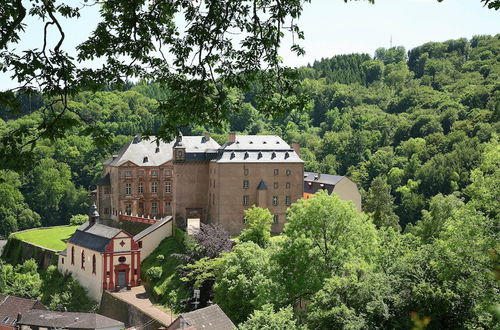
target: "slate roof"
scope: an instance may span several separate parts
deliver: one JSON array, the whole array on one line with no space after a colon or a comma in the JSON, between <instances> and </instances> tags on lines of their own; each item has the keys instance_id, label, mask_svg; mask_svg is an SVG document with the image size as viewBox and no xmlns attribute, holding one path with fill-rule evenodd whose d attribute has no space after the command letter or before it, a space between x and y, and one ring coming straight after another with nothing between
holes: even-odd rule
<instances>
[{"instance_id":1,"label":"slate roof","mask_svg":"<svg viewBox=\"0 0 500 330\"><path fill-rule=\"evenodd\" d=\"M119 166L129 161L139 166L159 166L172 159L172 149L174 141L167 143L160 141L158 146L153 139L142 139L136 136L117 153L116 157L111 157L102 164L108 166ZM147 157L147 162L143 162L145 157ZM159 152L156 152L157 147L159 148Z\"/></svg>"},{"instance_id":2,"label":"slate roof","mask_svg":"<svg viewBox=\"0 0 500 330\"><path fill-rule=\"evenodd\" d=\"M313 194L320 190L326 190L330 195L334 189L336 184L346 177L344 176L330 175L311 172L304 172L304 193L309 193Z\"/></svg>"},{"instance_id":3,"label":"slate roof","mask_svg":"<svg viewBox=\"0 0 500 330\"><path fill-rule=\"evenodd\" d=\"M190 326L194 329L201 330L224 330L226 329L231 330L235 328L235 325L216 303L213 305L190 312L181 314L180 318L182 318L186 324Z\"/></svg>"},{"instance_id":4,"label":"slate roof","mask_svg":"<svg viewBox=\"0 0 500 330\"><path fill-rule=\"evenodd\" d=\"M8 295L0 294L0 326L7 326L14 327L19 313L24 313L30 310L35 309L46 309L45 306L36 300L22 298Z\"/></svg>"},{"instance_id":5,"label":"slate roof","mask_svg":"<svg viewBox=\"0 0 500 330\"><path fill-rule=\"evenodd\" d=\"M235 142L226 142L219 150L217 158L217 163L239 163L243 162L248 163L258 163L262 162L269 163L303 163L298 154L283 140L279 136L265 135L236 135Z\"/></svg>"},{"instance_id":6,"label":"slate roof","mask_svg":"<svg viewBox=\"0 0 500 330\"><path fill-rule=\"evenodd\" d=\"M95 313L55 312L57 311L36 310L32 310L21 314L20 322L19 320L17 325L24 325L36 327L56 328L77 329L98 329L116 327L123 328L125 327L124 323Z\"/></svg>"},{"instance_id":7,"label":"slate roof","mask_svg":"<svg viewBox=\"0 0 500 330\"><path fill-rule=\"evenodd\" d=\"M258 185L257 190L267 190L267 186L263 180L261 178L261 180Z\"/></svg>"},{"instance_id":8,"label":"slate roof","mask_svg":"<svg viewBox=\"0 0 500 330\"><path fill-rule=\"evenodd\" d=\"M325 174L310 172L304 172L304 181L321 183L329 185L335 185L340 181L346 177L342 176Z\"/></svg>"},{"instance_id":9,"label":"slate roof","mask_svg":"<svg viewBox=\"0 0 500 330\"><path fill-rule=\"evenodd\" d=\"M276 135L235 135L235 142L227 142L220 148L226 150L290 150L294 150L282 139Z\"/></svg>"},{"instance_id":10,"label":"slate roof","mask_svg":"<svg viewBox=\"0 0 500 330\"><path fill-rule=\"evenodd\" d=\"M169 216L161 220L150 226L144 230L140 232L136 235L134 236L134 240L137 241L143 238L153 232L160 227L161 227L171 221L172 221L172 216Z\"/></svg>"},{"instance_id":11,"label":"slate roof","mask_svg":"<svg viewBox=\"0 0 500 330\"><path fill-rule=\"evenodd\" d=\"M109 241L114 237L123 230L111 227L96 223L91 227L88 221L87 223L82 224L69 239L68 242L76 245L100 252L105 252L105 248Z\"/></svg>"},{"instance_id":12,"label":"slate roof","mask_svg":"<svg viewBox=\"0 0 500 330\"><path fill-rule=\"evenodd\" d=\"M204 136L181 136L181 143L176 142L175 145L178 146L182 145L185 149L186 153L197 153L212 152L216 152L221 146L212 138L208 138L208 139Z\"/></svg>"}]
</instances>

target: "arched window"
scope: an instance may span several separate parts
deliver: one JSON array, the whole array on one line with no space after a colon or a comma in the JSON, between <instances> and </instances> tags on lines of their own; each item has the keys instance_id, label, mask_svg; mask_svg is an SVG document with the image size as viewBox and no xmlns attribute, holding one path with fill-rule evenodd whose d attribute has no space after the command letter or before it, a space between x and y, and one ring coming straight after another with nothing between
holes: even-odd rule
<instances>
[{"instance_id":1,"label":"arched window","mask_svg":"<svg viewBox=\"0 0 500 330\"><path fill-rule=\"evenodd\" d=\"M84 269L85 269L85 257L84 250L82 250L81 255L81 268Z\"/></svg>"},{"instance_id":2,"label":"arched window","mask_svg":"<svg viewBox=\"0 0 500 330\"><path fill-rule=\"evenodd\" d=\"M74 265L74 247L72 247L71 250L71 265Z\"/></svg>"},{"instance_id":3,"label":"arched window","mask_svg":"<svg viewBox=\"0 0 500 330\"><path fill-rule=\"evenodd\" d=\"M92 260L92 273L95 274L96 274L96 257L94 253Z\"/></svg>"}]
</instances>

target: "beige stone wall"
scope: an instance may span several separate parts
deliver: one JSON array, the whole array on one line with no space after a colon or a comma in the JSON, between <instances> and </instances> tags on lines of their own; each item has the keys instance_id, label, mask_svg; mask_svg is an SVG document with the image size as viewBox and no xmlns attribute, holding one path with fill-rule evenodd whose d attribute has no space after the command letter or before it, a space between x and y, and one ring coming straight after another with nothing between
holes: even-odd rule
<instances>
[{"instance_id":1,"label":"beige stone wall","mask_svg":"<svg viewBox=\"0 0 500 330\"><path fill-rule=\"evenodd\" d=\"M351 201L353 202L357 210L361 213L361 196L358 189L357 185L352 181L346 177L345 177L335 185L333 192L337 194L342 200Z\"/></svg>"},{"instance_id":2,"label":"beige stone wall","mask_svg":"<svg viewBox=\"0 0 500 330\"><path fill-rule=\"evenodd\" d=\"M174 165L174 196L175 204L174 215L186 219L186 208L201 208L205 210L202 215L204 219L207 215L205 214L208 201L208 176L209 162L176 162Z\"/></svg>"},{"instance_id":3,"label":"beige stone wall","mask_svg":"<svg viewBox=\"0 0 500 330\"><path fill-rule=\"evenodd\" d=\"M165 224L146 236L137 242L142 242L141 255L141 262L155 250L161 242L164 239L172 236L173 228L173 221L170 221Z\"/></svg>"},{"instance_id":4,"label":"beige stone wall","mask_svg":"<svg viewBox=\"0 0 500 330\"><path fill-rule=\"evenodd\" d=\"M210 168L210 177L211 187L208 192L212 201L209 208L211 221L222 225L233 235L239 234L244 227L243 218L245 209L255 205L268 208L273 215L278 215L278 223L272 225L272 231L278 233L282 231L286 220L286 211L288 207L285 203L286 196L290 196L291 204L303 197L303 163L220 163L212 162ZM260 191L260 199L257 187L261 179L267 184L267 191ZM246 194L249 199L249 206L243 205L243 198ZM273 206L273 196L278 196L278 206ZM248 189L244 189L243 184L244 179L249 181ZM278 175L273 174L275 169L279 171ZM248 169L248 175L244 174L245 168ZM290 188L286 188L287 183L291 184ZM287 170L292 172L287 176Z\"/></svg>"},{"instance_id":5,"label":"beige stone wall","mask_svg":"<svg viewBox=\"0 0 500 330\"><path fill-rule=\"evenodd\" d=\"M81 285L86 288L90 297L96 301L100 301L102 292L103 272L103 261L101 253L67 243L67 256L59 256L58 265L58 270L62 273L70 272L74 278L76 278ZM96 255L96 272L92 273L92 256ZM82 249L84 253L85 260L84 264L85 268L82 270L81 263L81 255ZM71 264L71 249L73 246L75 250L74 257L74 265ZM64 264L61 262L64 258Z\"/></svg>"}]
</instances>

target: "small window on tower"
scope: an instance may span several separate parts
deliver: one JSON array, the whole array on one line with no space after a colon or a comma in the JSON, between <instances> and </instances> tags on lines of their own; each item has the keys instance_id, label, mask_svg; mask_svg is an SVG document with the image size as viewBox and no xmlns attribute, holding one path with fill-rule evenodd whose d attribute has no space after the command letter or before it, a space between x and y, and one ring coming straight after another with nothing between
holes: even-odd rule
<instances>
[{"instance_id":1,"label":"small window on tower","mask_svg":"<svg viewBox=\"0 0 500 330\"><path fill-rule=\"evenodd\" d=\"M243 180L243 189L248 189L249 187L249 181L247 180Z\"/></svg>"},{"instance_id":2,"label":"small window on tower","mask_svg":"<svg viewBox=\"0 0 500 330\"><path fill-rule=\"evenodd\" d=\"M273 217L273 221L274 223L278 223L279 221L279 216L278 215L274 215Z\"/></svg>"},{"instance_id":3,"label":"small window on tower","mask_svg":"<svg viewBox=\"0 0 500 330\"><path fill-rule=\"evenodd\" d=\"M244 206L248 206L249 204L249 197L248 195L244 195L243 198L243 204Z\"/></svg>"},{"instance_id":4,"label":"small window on tower","mask_svg":"<svg viewBox=\"0 0 500 330\"><path fill-rule=\"evenodd\" d=\"M291 175L291 170L289 169L286 170L286 175L289 176Z\"/></svg>"},{"instance_id":5,"label":"small window on tower","mask_svg":"<svg viewBox=\"0 0 500 330\"><path fill-rule=\"evenodd\" d=\"M249 169L248 168L244 168L244 174L246 177L249 173Z\"/></svg>"},{"instance_id":6,"label":"small window on tower","mask_svg":"<svg viewBox=\"0 0 500 330\"><path fill-rule=\"evenodd\" d=\"M291 185L290 182L287 182L286 185L286 189L290 189Z\"/></svg>"},{"instance_id":7,"label":"small window on tower","mask_svg":"<svg viewBox=\"0 0 500 330\"><path fill-rule=\"evenodd\" d=\"M277 206L278 204L278 196L273 196L272 201L273 206Z\"/></svg>"},{"instance_id":8,"label":"small window on tower","mask_svg":"<svg viewBox=\"0 0 500 330\"><path fill-rule=\"evenodd\" d=\"M291 204L291 196L286 196L285 199L285 204L286 206L290 206Z\"/></svg>"},{"instance_id":9,"label":"small window on tower","mask_svg":"<svg viewBox=\"0 0 500 330\"><path fill-rule=\"evenodd\" d=\"M273 187L275 188L273 189L278 189L279 187L279 183L278 182L274 182Z\"/></svg>"},{"instance_id":10,"label":"small window on tower","mask_svg":"<svg viewBox=\"0 0 500 330\"><path fill-rule=\"evenodd\" d=\"M279 175L279 169L274 169L274 175Z\"/></svg>"}]
</instances>

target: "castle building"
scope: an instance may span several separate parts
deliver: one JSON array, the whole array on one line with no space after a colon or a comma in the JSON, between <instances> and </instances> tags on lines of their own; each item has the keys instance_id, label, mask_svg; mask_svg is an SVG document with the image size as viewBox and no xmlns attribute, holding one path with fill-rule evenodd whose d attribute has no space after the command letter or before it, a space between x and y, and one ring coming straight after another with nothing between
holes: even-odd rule
<instances>
[{"instance_id":1,"label":"castle building","mask_svg":"<svg viewBox=\"0 0 500 330\"><path fill-rule=\"evenodd\" d=\"M203 136L179 136L169 143L157 142L136 137L116 154L104 163L104 176L97 186L96 200L103 219L140 221L153 223L158 219L172 215L178 225L184 226L188 218L197 218L206 223L220 224L235 236L244 228L243 218L245 209L255 205L269 209L274 217L273 232L281 232L286 221L286 208L303 196L303 184L304 162L300 159L298 145L290 146L278 136L253 136L230 133L227 141L222 147L207 134Z\"/></svg>"}]
</instances>

